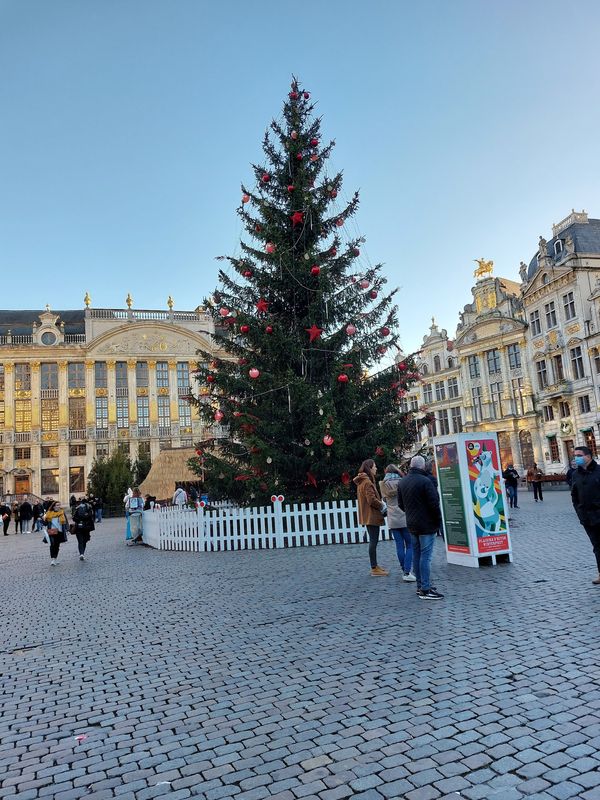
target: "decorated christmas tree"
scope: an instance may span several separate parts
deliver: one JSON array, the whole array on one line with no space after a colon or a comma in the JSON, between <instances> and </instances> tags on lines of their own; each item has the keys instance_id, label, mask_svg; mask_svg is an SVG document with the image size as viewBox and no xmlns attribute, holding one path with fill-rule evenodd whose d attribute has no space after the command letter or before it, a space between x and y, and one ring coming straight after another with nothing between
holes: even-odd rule
<instances>
[{"instance_id":1,"label":"decorated christmas tree","mask_svg":"<svg viewBox=\"0 0 600 800\"><path fill-rule=\"evenodd\" d=\"M264 162L255 165L252 185L243 186L239 211L246 233L237 255L223 258L229 265L219 272L219 287L207 301L216 325L214 339L222 357L202 353L196 376L200 386L199 398L192 400L216 437L199 442L191 466L203 478L210 497L257 504L270 501L271 496L283 494L288 502L350 497L352 493L351 478L363 460L372 457L382 466L399 458L414 440L416 426L409 413L401 413L399 399L419 376L412 356L393 364L391 357L398 353L397 311L380 265L371 266L360 252L364 241L349 225L358 208L358 192L342 202L342 173L329 174L326 166L335 142L321 142L321 123L309 94L294 80L280 118L273 121L263 140ZM215 424L228 435L217 438Z\"/></svg>"}]
</instances>

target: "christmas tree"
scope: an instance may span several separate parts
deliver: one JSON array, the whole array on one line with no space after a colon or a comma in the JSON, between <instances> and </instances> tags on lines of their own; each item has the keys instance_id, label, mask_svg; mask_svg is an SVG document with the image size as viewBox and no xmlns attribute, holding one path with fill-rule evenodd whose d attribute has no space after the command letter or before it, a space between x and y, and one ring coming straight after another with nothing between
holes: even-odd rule
<instances>
[{"instance_id":1,"label":"christmas tree","mask_svg":"<svg viewBox=\"0 0 600 800\"><path fill-rule=\"evenodd\" d=\"M289 502L351 497L351 478L364 458L375 458L380 467L398 458L413 443L416 426L409 412L401 413L399 399L419 376L412 356L384 368L379 362L398 350L397 311L380 265L369 266L359 252L364 239L348 232L358 206L358 193L341 203L342 173L328 174L326 165L335 142L321 143L321 124L309 94L294 80L280 118L272 122L263 140L264 162L254 166L254 185L243 186L239 212L247 235L237 256L225 257L229 268L219 270L219 287L206 302L215 321L214 343L220 350L220 358L204 352L195 377L201 385L200 396L193 400L206 423L228 426L228 436L199 442L191 467L204 478L210 496L255 504L269 502L272 495L283 494Z\"/></svg>"}]
</instances>

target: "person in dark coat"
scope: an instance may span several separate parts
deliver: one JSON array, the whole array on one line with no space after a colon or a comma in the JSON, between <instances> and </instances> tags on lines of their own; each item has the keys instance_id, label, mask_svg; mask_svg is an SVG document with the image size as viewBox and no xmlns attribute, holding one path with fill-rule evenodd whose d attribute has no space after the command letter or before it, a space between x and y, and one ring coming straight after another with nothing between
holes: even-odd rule
<instances>
[{"instance_id":1,"label":"person in dark coat","mask_svg":"<svg viewBox=\"0 0 600 800\"><path fill-rule=\"evenodd\" d=\"M43 505L40 501L33 504L33 528L34 532L40 531L42 527L42 518L44 511Z\"/></svg>"},{"instance_id":2,"label":"person in dark coat","mask_svg":"<svg viewBox=\"0 0 600 800\"><path fill-rule=\"evenodd\" d=\"M566 473L566 481L569 487L573 486L572 485L572 477L577 468L577 465L574 458L570 461L570 465Z\"/></svg>"},{"instance_id":3,"label":"person in dark coat","mask_svg":"<svg viewBox=\"0 0 600 800\"><path fill-rule=\"evenodd\" d=\"M0 506L0 518L2 519L3 529L3 533L5 537L9 535L8 531L11 518L11 509L9 505L3 502Z\"/></svg>"},{"instance_id":4,"label":"person in dark coat","mask_svg":"<svg viewBox=\"0 0 600 800\"><path fill-rule=\"evenodd\" d=\"M502 476L505 482L507 496L509 500L509 504L511 508L519 508L518 503L518 481L520 476L514 468L513 463L507 465L507 468L502 472Z\"/></svg>"},{"instance_id":5,"label":"person in dark coat","mask_svg":"<svg viewBox=\"0 0 600 800\"><path fill-rule=\"evenodd\" d=\"M90 533L95 529L94 522L94 511L92 506L85 498L81 498L78 503L73 514L73 523L78 544L79 560L84 562L86 546L90 539Z\"/></svg>"},{"instance_id":6,"label":"person in dark coat","mask_svg":"<svg viewBox=\"0 0 600 800\"><path fill-rule=\"evenodd\" d=\"M20 508L19 504L15 501L12 506L12 515L14 520L15 530L15 534L22 533L22 529L20 515Z\"/></svg>"},{"instance_id":7,"label":"person in dark coat","mask_svg":"<svg viewBox=\"0 0 600 800\"><path fill-rule=\"evenodd\" d=\"M578 517L588 536L592 545L596 560L599 575L591 582L596 585L600 585L600 467L594 460L590 449L586 446L575 447L574 458L577 468L572 475L571 494L573 505Z\"/></svg>"},{"instance_id":8,"label":"person in dark coat","mask_svg":"<svg viewBox=\"0 0 600 800\"><path fill-rule=\"evenodd\" d=\"M441 527L441 510L438 492L429 477L425 468L425 459L421 456L416 456L411 459L409 474L398 483L398 505L406 514L407 526L410 532L413 546L413 569L417 582L417 594L420 599L431 600L440 600L444 598L430 583L430 567L437 530Z\"/></svg>"},{"instance_id":9,"label":"person in dark coat","mask_svg":"<svg viewBox=\"0 0 600 800\"><path fill-rule=\"evenodd\" d=\"M21 533L31 533L33 514L33 507L27 498L21 503L19 510L21 522Z\"/></svg>"}]
</instances>

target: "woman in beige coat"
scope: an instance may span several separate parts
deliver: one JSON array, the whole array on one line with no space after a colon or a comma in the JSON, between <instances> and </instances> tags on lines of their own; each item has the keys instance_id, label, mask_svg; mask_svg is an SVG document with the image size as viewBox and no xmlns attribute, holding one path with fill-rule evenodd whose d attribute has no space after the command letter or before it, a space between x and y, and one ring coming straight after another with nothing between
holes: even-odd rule
<instances>
[{"instance_id":1,"label":"woman in beige coat","mask_svg":"<svg viewBox=\"0 0 600 800\"><path fill-rule=\"evenodd\" d=\"M385 523L383 514L387 505L381 500L375 479L377 468L373 459L367 459L362 464L357 475L353 480L357 488L358 522L366 526L369 537L369 556L371 568L371 576L378 577L390 575L388 571L377 565L377 545L379 538L380 527Z\"/></svg>"}]
</instances>

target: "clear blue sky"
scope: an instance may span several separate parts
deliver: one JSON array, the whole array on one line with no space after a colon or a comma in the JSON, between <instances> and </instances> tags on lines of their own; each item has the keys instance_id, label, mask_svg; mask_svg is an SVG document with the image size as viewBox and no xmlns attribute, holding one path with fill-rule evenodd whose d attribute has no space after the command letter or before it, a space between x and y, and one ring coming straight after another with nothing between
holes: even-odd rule
<instances>
[{"instance_id":1,"label":"clear blue sky","mask_svg":"<svg viewBox=\"0 0 600 800\"><path fill-rule=\"evenodd\" d=\"M599 4L594 0L495 0L345 1L305 0L301 3L188 0L0 0L0 307L81 307L87 289L95 306L122 307L130 290L136 307L164 307L170 293L179 309L195 307L215 286L218 255L235 252L241 231L237 214L240 182L251 180L250 162L261 160L260 138L271 118L278 115L293 71L319 102L325 135L337 139L332 165L344 170L346 192L361 189L358 229L368 238L365 253L372 262L383 260L391 285L398 285L402 340L406 349L416 349L433 316L452 333L460 309L470 298L474 257L493 258L497 274L517 279L519 261L531 259L540 233L549 239L552 225L575 207L600 218Z\"/></svg>"}]
</instances>

